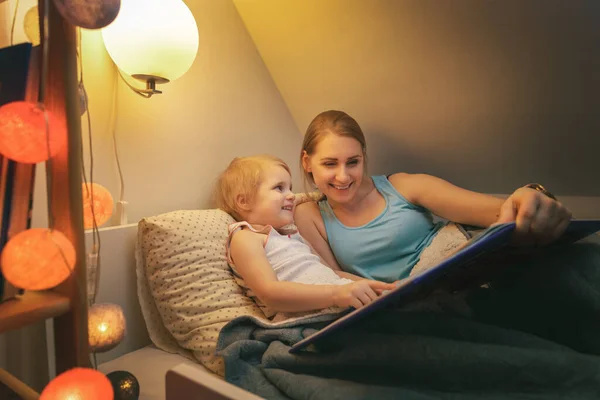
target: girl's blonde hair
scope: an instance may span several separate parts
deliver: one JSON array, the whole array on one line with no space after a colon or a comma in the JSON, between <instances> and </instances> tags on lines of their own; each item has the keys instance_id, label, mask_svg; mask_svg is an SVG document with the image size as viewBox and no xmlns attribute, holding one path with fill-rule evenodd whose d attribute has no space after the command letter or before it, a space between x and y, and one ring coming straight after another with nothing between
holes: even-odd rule
<instances>
[{"instance_id":1,"label":"girl's blonde hair","mask_svg":"<svg viewBox=\"0 0 600 400\"><path fill-rule=\"evenodd\" d=\"M215 202L217 207L228 213L238 221L242 220L237 200L239 196L242 196L248 204L252 204L258 188L262 181L262 174L267 167L275 165L284 168L291 176L291 172L289 166L284 161L277 157L265 154L261 155L246 157L237 157L233 159L225 170L218 177L213 196Z\"/></svg>"},{"instance_id":2,"label":"girl's blonde hair","mask_svg":"<svg viewBox=\"0 0 600 400\"><path fill-rule=\"evenodd\" d=\"M309 156L314 153L318 144L327 134L332 133L343 137L347 137L355 139L360 143L362 150L364 162L364 172L366 175L367 157L367 150L366 141L362 130L356 120L343 111L329 110L321 113L316 116L309 125L305 134L300 155L300 167L303 172L305 185L309 187L314 187L314 180L311 173L307 172L303 167L302 161L304 152Z\"/></svg>"}]
</instances>

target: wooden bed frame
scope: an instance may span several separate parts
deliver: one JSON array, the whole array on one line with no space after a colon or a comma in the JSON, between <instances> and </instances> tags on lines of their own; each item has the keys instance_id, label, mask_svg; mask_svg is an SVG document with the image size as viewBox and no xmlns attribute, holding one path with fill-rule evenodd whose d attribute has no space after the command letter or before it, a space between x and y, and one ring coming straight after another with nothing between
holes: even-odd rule
<instances>
[{"instance_id":1,"label":"wooden bed frame","mask_svg":"<svg viewBox=\"0 0 600 400\"><path fill-rule=\"evenodd\" d=\"M169 370L166 375L166 385L165 387L167 400L260 400L261 398L247 391L230 384L216 377L211 374L194 369L187 365L182 364Z\"/></svg>"}]
</instances>

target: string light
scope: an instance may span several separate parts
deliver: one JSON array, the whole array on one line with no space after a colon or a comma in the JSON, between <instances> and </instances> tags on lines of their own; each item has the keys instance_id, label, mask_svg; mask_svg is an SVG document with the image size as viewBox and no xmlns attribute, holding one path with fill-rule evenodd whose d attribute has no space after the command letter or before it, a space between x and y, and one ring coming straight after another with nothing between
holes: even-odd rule
<instances>
[{"instance_id":1,"label":"string light","mask_svg":"<svg viewBox=\"0 0 600 400\"><path fill-rule=\"evenodd\" d=\"M85 368L74 368L63 373L56 377L45 387L40 396L40 400L108 400L114 398L112 385L109 379L103 374L93 369Z\"/></svg>"},{"instance_id":2,"label":"string light","mask_svg":"<svg viewBox=\"0 0 600 400\"><path fill-rule=\"evenodd\" d=\"M139 398L140 390L139 384L135 376L128 371L118 370L119 371L114 371L107 374L108 379L111 381L115 396L115 400L136 400Z\"/></svg>"},{"instance_id":3,"label":"string light","mask_svg":"<svg viewBox=\"0 0 600 400\"><path fill-rule=\"evenodd\" d=\"M121 0L54 0L55 6L63 17L72 24L87 29L99 29L105 27L114 21L119 12L121 4Z\"/></svg>"},{"instance_id":4,"label":"string light","mask_svg":"<svg viewBox=\"0 0 600 400\"><path fill-rule=\"evenodd\" d=\"M88 311L88 327L89 343L90 349L94 352L105 352L117 346L125 336L125 319L122 308L116 304L106 303L96 303L91 306Z\"/></svg>"},{"instance_id":5,"label":"string light","mask_svg":"<svg viewBox=\"0 0 600 400\"><path fill-rule=\"evenodd\" d=\"M27 37L34 46L40 45L41 38L40 40L39 22L39 12L37 6L32 6L26 13L24 19L23 27Z\"/></svg>"},{"instance_id":6,"label":"string light","mask_svg":"<svg viewBox=\"0 0 600 400\"><path fill-rule=\"evenodd\" d=\"M9 282L17 287L29 290L44 290L54 287L67 279L73 269L76 259L76 253L72 244L66 236L59 231L42 228L36 228L23 231L11 238L4 248L1 255L2 273Z\"/></svg>"},{"instance_id":7,"label":"string light","mask_svg":"<svg viewBox=\"0 0 600 400\"><path fill-rule=\"evenodd\" d=\"M93 183L82 184L84 228L86 229L90 229L94 227L94 218L96 226L101 226L109 220L112 215L114 202L112 196L108 190L99 184Z\"/></svg>"},{"instance_id":8,"label":"string light","mask_svg":"<svg viewBox=\"0 0 600 400\"><path fill-rule=\"evenodd\" d=\"M6 104L0 107L0 153L10 159L18 162L32 164L44 161L57 154L66 144L66 125L49 111L44 109L42 105L24 101L18 101Z\"/></svg>"}]
</instances>

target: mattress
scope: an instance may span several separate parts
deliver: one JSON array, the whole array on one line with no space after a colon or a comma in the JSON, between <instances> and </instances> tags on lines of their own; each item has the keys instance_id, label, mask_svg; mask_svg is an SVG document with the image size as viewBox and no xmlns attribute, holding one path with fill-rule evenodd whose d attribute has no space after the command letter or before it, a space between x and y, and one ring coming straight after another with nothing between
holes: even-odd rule
<instances>
[{"instance_id":1,"label":"mattress","mask_svg":"<svg viewBox=\"0 0 600 400\"><path fill-rule=\"evenodd\" d=\"M209 373L213 376L218 377L200 364L177 354L168 353L159 349L154 346L148 346L124 355L115 359L99 365L98 370L106 374L113 371L122 370L132 373L138 380L140 387L140 395L139 400L165 400L165 375L168 370L178 365L185 364L189 369L196 369L205 373Z\"/></svg>"}]
</instances>

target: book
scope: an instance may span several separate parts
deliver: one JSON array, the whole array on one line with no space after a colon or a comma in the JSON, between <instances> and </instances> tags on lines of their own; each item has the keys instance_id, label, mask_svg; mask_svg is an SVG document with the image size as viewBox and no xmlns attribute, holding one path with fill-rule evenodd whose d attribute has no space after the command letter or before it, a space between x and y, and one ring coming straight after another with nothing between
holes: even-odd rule
<instances>
[{"instance_id":1,"label":"book","mask_svg":"<svg viewBox=\"0 0 600 400\"><path fill-rule=\"evenodd\" d=\"M468 241L437 265L419 274L415 275L400 282L395 289L383 294L371 303L361 308L351 311L310 336L298 342L289 349L290 353L296 353L310 345L376 311L391 305L405 305L423 298L435 290L457 291L489 282L495 271L504 266L533 257L540 252L544 252L544 247L516 247L510 245L515 223L492 225ZM559 246L575 242L588 236L600 231L600 220L572 220L563 235L550 246Z\"/></svg>"},{"instance_id":2,"label":"book","mask_svg":"<svg viewBox=\"0 0 600 400\"><path fill-rule=\"evenodd\" d=\"M30 227L31 211L33 197L34 165L19 163L9 159L0 154L0 252L12 236ZM0 106L15 101L22 101L28 98L28 78L30 78L30 66L32 62L32 53L33 47L30 42L0 49ZM21 289L15 287L3 277L0 268L0 302L11 298L21 293Z\"/></svg>"}]
</instances>

